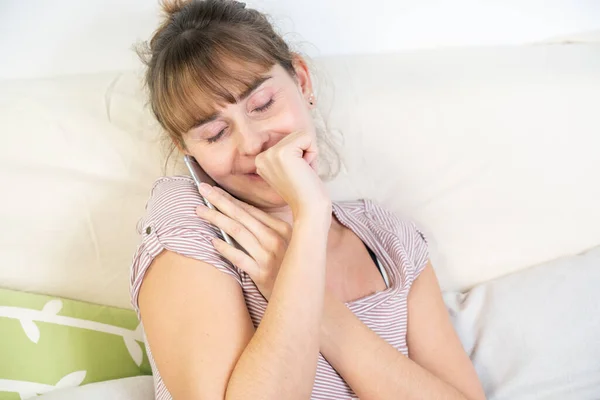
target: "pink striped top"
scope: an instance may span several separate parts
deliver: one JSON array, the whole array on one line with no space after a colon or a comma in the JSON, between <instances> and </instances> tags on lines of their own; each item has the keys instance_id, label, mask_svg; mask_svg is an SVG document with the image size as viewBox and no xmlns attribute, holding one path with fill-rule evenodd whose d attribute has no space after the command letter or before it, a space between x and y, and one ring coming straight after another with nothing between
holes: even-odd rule
<instances>
[{"instance_id":1,"label":"pink striped top","mask_svg":"<svg viewBox=\"0 0 600 400\"><path fill-rule=\"evenodd\" d=\"M425 238L412 222L403 221L393 214L367 198L354 201L333 202L333 215L345 226L350 229L373 251L389 278L390 286L385 290L345 304L364 324L405 355L409 355L406 341L407 319L407 296L412 283L426 265L428 257L427 243ZM139 222L137 228L142 237L132 262L130 288L133 305L139 316L138 299L139 289L145 274L153 259L165 249L212 264L221 271L233 277L241 286L253 324L257 328L265 311L267 303L247 274L224 259L212 246L210 237L220 235L217 229L196 216L195 209L202 201L191 178L186 176L162 177L154 183L146 209L146 214ZM351 399L356 397L352 390L324 358L320 354L311 399ZM160 400L171 399L152 357L150 346L145 343L154 376L156 398Z\"/></svg>"}]
</instances>

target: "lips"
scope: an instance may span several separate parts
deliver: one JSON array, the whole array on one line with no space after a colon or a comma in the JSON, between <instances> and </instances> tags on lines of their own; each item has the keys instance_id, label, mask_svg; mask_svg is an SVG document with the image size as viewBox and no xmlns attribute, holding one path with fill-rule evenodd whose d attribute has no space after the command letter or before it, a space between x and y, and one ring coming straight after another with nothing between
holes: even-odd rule
<instances>
[{"instance_id":1,"label":"lips","mask_svg":"<svg viewBox=\"0 0 600 400\"><path fill-rule=\"evenodd\" d=\"M259 174L253 173L248 173L250 174L246 174L249 178L254 179L262 179Z\"/></svg>"}]
</instances>

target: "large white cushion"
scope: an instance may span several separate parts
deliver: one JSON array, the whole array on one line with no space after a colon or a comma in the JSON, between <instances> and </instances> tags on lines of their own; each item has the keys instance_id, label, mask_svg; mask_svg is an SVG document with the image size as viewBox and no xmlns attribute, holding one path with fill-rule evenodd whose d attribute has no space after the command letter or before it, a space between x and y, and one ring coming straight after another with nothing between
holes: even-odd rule
<instances>
[{"instance_id":1,"label":"large white cushion","mask_svg":"<svg viewBox=\"0 0 600 400\"><path fill-rule=\"evenodd\" d=\"M392 55L341 57L316 60L321 73L318 103L326 114L334 94L330 123L344 133L347 172L330 185L333 199L372 197L398 213L413 217L430 238L432 258L445 289L466 288L474 284L543 261L579 251L600 243L600 215L599 158L600 122L597 112L600 98L600 45L546 45L485 49L425 51ZM0 252L3 262L0 268L0 286L128 307L128 268L138 239L134 225L142 213L152 180L164 171L157 129L144 106L137 73L129 72L39 80L0 82L0 178L4 186L0 202Z\"/></svg>"},{"instance_id":2,"label":"large white cushion","mask_svg":"<svg viewBox=\"0 0 600 400\"><path fill-rule=\"evenodd\" d=\"M455 327L476 368L489 400L597 400L600 396L600 292L597 287L600 282L600 246L582 255L566 257L477 286L465 296L459 293L447 293L445 301L450 309Z\"/></svg>"},{"instance_id":3,"label":"large white cushion","mask_svg":"<svg viewBox=\"0 0 600 400\"><path fill-rule=\"evenodd\" d=\"M324 65L335 87L326 87L326 103L333 103L330 122L345 134L348 175L334 188L335 197L373 197L394 211L415 219L430 238L432 260L444 289L465 289L495 277L568 254L575 254L600 243L600 46L595 44L427 51L392 55L329 58Z\"/></svg>"},{"instance_id":4,"label":"large white cushion","mask_svg":"<svg viewBox=\"0 0 600 400\"><path fill-rule=\"evenodd\" d=\"M143 211L152 179L161 173L159 146L150 131L143 131L139 113L132 112L126 121L109 120L110 91L119 75L112 74L59 78L51 80L2 82L0 90L0 181L4 185L0 202L0 252L2 259L0 270L0 286L130 308L128 289L128 270L137 239L135 223ZM135 103L132 96L129 103L119 104L122 114L128 116L127 106L135 104L138 110L142 104L141 98Z\"/></svg>"}]
</instances>

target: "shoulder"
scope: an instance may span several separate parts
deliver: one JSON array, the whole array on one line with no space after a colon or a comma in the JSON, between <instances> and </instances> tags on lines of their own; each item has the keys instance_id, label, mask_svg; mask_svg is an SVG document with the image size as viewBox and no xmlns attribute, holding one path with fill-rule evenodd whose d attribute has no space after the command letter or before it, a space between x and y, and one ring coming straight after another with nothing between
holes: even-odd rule
<instances>
[{"instance_id":1,"label":"shoulder","mask_svg":"<svg viewBox=\"0 0 600 400\"><path fill-rule=\"evenodd\" d=\"M147 270L157 256L164 250L168 250L184 256L209 263L221 271L230 275L241 285L241 270L234 266L217 251L212 244L211 239L221 235L217 228L197 216L195 208L204 203L191 177L183 176L172 176L158 178L152 187L144 216L138 221L137 230L140 235L140 242L134 255L131 270L131 278L130 287L133 305L137 311L137 299L142 281Z\"/></svg>"},{"instance_id":2,"label":"shoulder","mask_svg":"<svg viewBox=\"0 0 600 400\"><path fill-rule=\"evenodd\" d=\"M203 204L202 198L198 192L194 182L190 177L182 176L170 176L160 178L155 181L151 189L149 198L146 205L146 212L145 219L150 220L159 220L169 217L171 224L173 217L195 214L195 209L198 205Z\"/></svg>"},{"instance_id":3,"label":"shoulder","mask_svg":"<svg viewBox=\"0 0 600 400\"><path fill-rule=\"evenodd\" d=\"M196 214L196 208L200 205L204 205L204 201L198 192L195 184L191 177L183 176L167 176L159 178L155 181L151 189L149 198L146 204L144 216L138 221L137 230L139 234L143 234L147 230L150 225L152 229L162 230L169 228L188 226L194 226L200 229L205 229L207 234L216 231L208 224L202 221Z\"/></svg>"},{"instance_id":4,"label":"shoulder","mask_svg":"<svg viewBox=\"0 0 600 400\"><path fill-rule=\"evenodd\" d=\"M377 229L385 233L386 237L392 236L396 245L394 251L402 253L403 257L398 257L405 259L407 264L402 267L407 268L413 281L420 274L425 267L429 259L428 239L415 222L410 219L400 217L399 215L374 200L369 199L365 199L365 211L374 222Z\"/></svg>"},{"instance_id":5,"label":"shoulder","mask_svg":"<svg viewBox=\"0 0 600 400\"><path fill-rule=\"evenodd\" d=\"M206 242L209 238L221 236L219 229L197 216L196 209L199 205L205 205L204 201L191 177L185 176L168 176L157 179L152 186L145 210L145 215L138 221L137 230L139 234L143 235L150 230L159 235L175 236L181 238L192 231Z\"/></svg>"},{"instance_id":6,"label":"shoulder","mask_svg":"<svg viewBox=\"0 0 600 400\"><path fill-rule=\"evenodd\" d=\"M182 175L177 175L173 176L163 176L156 179L152 186L151 191L151 197L158 194L162 193L166 191L195 191L196 186L192 178L188 176Z\"/></svg>"},{"instance_id":7,"label":"shoulder","mask_svg":"<svg viewBox=\"0 0 600 400\"><path fill-rule=\"evenodd\" d=\"M411 220L403 217L376 201L371 199L365 199L365 212L370 216L372 220L376 221L380 227L393 232L397 234L401 240L412 236L414 233L419 231L415 223Z\"/></svg>"}]
</instances>

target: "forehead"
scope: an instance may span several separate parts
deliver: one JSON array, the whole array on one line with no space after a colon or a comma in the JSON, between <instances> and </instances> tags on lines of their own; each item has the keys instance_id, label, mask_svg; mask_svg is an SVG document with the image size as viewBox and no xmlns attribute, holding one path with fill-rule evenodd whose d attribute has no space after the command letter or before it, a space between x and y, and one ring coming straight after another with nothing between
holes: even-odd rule
<instances>
[{"instance_id":1,"label":"forehead","mask_svg":"<svg viewBox=\"0 0 600 400\"><path fill-rule=\"evenodd\" d=\"M227 107L228 104L234 104L244 100L265 83L285 84L287 80L291 80L290 76L285 69L278 64L269 69L259 70L248 75L248 70L241 68L237 70L232 68L232 76L240 77L244 75L247 77L224 83L223 87L229 95L217 94L214 96L206 96L203 110L198 113L202 115L202 119L197 121L195 125L200 125L210 119L215 117L219 109Z\"/></svg>"},{"instance_id":2,"label":"forehead","mask_svg":"<svg viewBox=\"0 0 600 400\"><path fill-rule=\"evenodd\" d=\"M236 66L230 69L233 77L243 77L245 78L233 80L224 84L233 95L236 101L240 100L244 95L248 95L248 91L252 89L256 89L256 83L260 81L264 82L266 78L273 78L268 80L271 82L283 82L287 79L291 78L285 69L280 64L276 64L269 68L255 69L249 74L250 69L243 66Z\"/></svg>"},{"instance_id":3,"label":"forehead","mask_svg":"<svg viewBox=\"0 0 600 400\"><path fill-rule=\"evenodd\" d=\"M289 76L283 68L278 63L269 69L258 70L253 74L242 82L237 82L230 90L233 95L230 103L238 102L243 100L248 97L251 93L265 82L283 82Z\"/></svg>"},{"instance_id":4,"label":"forehead","mask_svg":"<svg viewBox=\"0 0 600 400\"><path fill-rule=\"evenodd\" d=\"M167 118L166 123L176 132L184 133L206 121L230 104L236 103L242 95L247 93L257 81L266 76L272 76L271 81L285 84L287 79L292 79L286 70L278 63L272 64L265 59L262 63L230 58L226 55L221 54L217 57L209 58L197 63L188 63L177 73L165 74L164 97L160 103L164 107L161 114Z\"/></svg>"}]
</instances>

